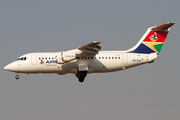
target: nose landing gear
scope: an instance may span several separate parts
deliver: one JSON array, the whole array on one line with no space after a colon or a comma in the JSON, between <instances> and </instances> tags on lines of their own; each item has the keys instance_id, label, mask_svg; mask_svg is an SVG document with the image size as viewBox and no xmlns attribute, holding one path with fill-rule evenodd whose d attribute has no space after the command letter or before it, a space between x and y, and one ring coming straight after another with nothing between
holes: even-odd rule
<instances>
[{"instance_id":1,"label":"nose landing gear","mask_svg":"<svg viewBox=\"0 0 180 120\"><path fill-rule=\"evenodd\" d=\"M15 77L17 80L20 78L18 74L18 72Z\"/></svg>"}]
</instances>

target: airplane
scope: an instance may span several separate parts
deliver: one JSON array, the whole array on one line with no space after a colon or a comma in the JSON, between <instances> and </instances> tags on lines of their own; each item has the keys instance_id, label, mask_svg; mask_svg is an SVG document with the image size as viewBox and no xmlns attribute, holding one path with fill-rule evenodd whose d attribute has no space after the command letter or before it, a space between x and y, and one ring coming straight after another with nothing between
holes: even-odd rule
<instances>
[{"instance_id":1,"label":"airplane","mask_svg":"<svg viewBox=\"0 0 180 120\"><path fill-rule=\"evenodd\" d=\"M20 56L17 60L5 66L4 69L8 71L15 72L16 74L15 78L18 79L20 78L18 74L20 73L33 74L38 74L55 73L59 75L64 75L70 73L74 74L78 78L79 82L83 82L87 74L94 73L102 73L118 71L123 70L141 65L148 63L152 63L159 55L168 33L170 29L175 23L168 22L162 25L148 28L146 32L135 46L127 50L121 51L101 51L101 46L99 45L101 42L94 41L94 42L85 45L71 50L58 52L44 52L38 53L40 52L31 53Z\"/></svg>"}]
</instances>

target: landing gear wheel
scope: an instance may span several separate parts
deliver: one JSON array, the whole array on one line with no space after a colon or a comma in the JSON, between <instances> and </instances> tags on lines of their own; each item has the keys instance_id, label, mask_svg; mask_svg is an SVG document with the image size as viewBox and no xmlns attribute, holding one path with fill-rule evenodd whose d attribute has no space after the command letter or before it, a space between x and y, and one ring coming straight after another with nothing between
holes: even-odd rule
<instances>
[{"instance_id":1,"label":"landing gear wheel","mask_svg":"<svg viewBox=\"0 0 180 120\"><path fill-rule=\"evenodd\" d=\"M19 75L17 75L14 77L18 80L20 78Z\"/></svg>"},{"instance_id":2,"label":"landing gear wheel","mask_svg":"<svg viewBox=\"0 0 180 120\"><path fill-rule=\"evenodd\" d=\"M76 75L77 78L78 76L79 82L83 82L85 77L86 77L87 73L87 71L78 71L78 73Z\"/></svg>"},{"instance_id":3,"label":"landing gear wheel","mask_svg":"<svg viewBox=\"0 0 180 120\"><path fill-rule=\"evenodd\" d=\"M84 77L80 77L79 80L79 82L83 82L84 81Z\"/></svg>"}]
</instances>

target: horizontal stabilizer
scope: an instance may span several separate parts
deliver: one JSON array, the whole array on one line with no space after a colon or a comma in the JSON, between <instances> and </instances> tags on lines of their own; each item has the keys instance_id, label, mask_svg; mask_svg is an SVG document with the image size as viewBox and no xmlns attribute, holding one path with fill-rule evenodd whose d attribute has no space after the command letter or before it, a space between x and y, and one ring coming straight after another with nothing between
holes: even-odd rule
<instances>
[{"instance_id":1,"label":"horizontal stabilizer","mask_svg":"<svg viewBox=\"0 0 180 120\"><path fill-rule=\"evenodd\" d=\"M170 27L176 23L165 23L165 24L152 28L152 31L165 31L169 30Z\"/></svg>"}]
</instances>

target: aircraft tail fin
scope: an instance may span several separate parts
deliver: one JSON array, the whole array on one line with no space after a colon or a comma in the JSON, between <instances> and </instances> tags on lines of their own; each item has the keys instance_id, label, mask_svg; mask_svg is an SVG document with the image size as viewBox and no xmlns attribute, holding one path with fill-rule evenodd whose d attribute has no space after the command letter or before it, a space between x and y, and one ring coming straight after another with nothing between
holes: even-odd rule
<instances>
[{"instance_id":1,"label":"aircraft tail fin","mask_svg":"<svg viewBox=\"0 0 180 120\"><path fill-rule=\"evenodd\" d=\"M132 48L128 50L130 54L131 53L142 53L146 54L155 53L155 52L159 54L164 43L168 33L170 29L175 23L166 23L162 25L156 27L156 26L148 28L148 30L146 32L137 44Z\"/></svg>"}]
</instances>

